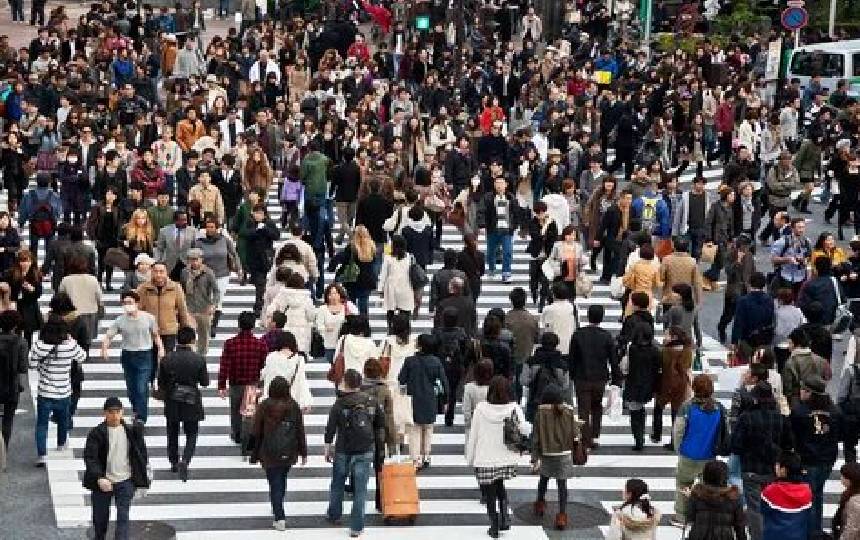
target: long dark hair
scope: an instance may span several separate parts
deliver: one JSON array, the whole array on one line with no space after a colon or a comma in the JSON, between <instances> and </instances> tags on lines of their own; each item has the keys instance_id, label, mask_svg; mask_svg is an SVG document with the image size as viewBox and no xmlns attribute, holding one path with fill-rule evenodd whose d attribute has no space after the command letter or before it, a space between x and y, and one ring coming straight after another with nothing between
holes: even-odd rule
<instances>
[{"instance_id":1,"label":"long dark hair","mask_svg":"<svg viewBox=\"0 0 860 540\"><path fill-rule=\"evenodd\" d=\"M832 523L835 532L841 532L844 525L845 509L850 499L854 496L860 494L860 463L845 463L840 470L841 475L849 480L849 485L843 492L840 497L838 508L833 518Z\"/></svg>"},{"instance_id":2,"label":"long dark hair","mask_svg":"<svg viewBox=\"0 0 860 540\"><path fill-rule=\"evenodd\" d=\"M638 507L642 511L650 518L654 516L654 507L651 505L648 486L643 480L636 478L628 479L625 485L625 491L629 494L629 499L623 503L620 509L630 506Z\"/></svg>"},{"instance_id":3,"label":"long dark hair","mask_svg":"<svg viewBox=\"0 0 860 540\"><path fill-rule=\"evenodd\" d=\"M672 291L680 296L681 304L685 311L692 312L695 307L692 288L689 284L683 283L678 283L672 286Z\"/></svg>"}]
</instances>

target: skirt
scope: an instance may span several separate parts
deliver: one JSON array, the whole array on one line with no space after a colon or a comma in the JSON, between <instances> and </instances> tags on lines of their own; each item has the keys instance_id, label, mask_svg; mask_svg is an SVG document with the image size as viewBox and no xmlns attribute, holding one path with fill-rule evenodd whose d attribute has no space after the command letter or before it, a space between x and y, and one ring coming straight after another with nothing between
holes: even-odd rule
<instances>
[{"instance_id":1,"label":"skirt","mask_svg":"<svg viewBox=\"0 0 860 540\"><path fill-rule=\"evenodd\" d=\"M516 477L517 473L517 469L516 465L505 465L507 466L491 467L476 467L475 470L476 478L480 486L481 485L488 485L492 483L496 480L507 480Z\"/></svg>"},{"instance_id":2,"label":"skirt","mask_svg":"<svg viewBox=\"0 0 860 540\"><path fill-rule=\"evenodd\" d=\"M571 454L550 456L542 456L540 459L540 476L555 479L568 479L576 476Z\"/></svg>"}]
</instances>

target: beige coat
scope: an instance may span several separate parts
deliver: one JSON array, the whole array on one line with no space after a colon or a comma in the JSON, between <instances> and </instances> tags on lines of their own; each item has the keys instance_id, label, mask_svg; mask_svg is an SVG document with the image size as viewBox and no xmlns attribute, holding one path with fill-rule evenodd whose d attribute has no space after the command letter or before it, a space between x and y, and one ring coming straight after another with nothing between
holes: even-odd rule
<instances>
[{"instance_id":1,"label":"beige coat","mask_svg":"<svg viewBox=\"0 0 860 540\"><path fill-rule=\"evenodd\" d=\"M188 197L189 201L199 201L201 206L201 215L205 215L208 212L212 212L217 218L219 223L224 223L225 219L225 210L223 200L218 187L210 184L208 187L204 187L200 184L195 184L189 191Z\"/></svg>"},{"instance_id":2,"label":"beige coat","mask_svg":"<svg viewBox=\"0 0 860 540\"><path fill-rule=\"evenodd\" d=\"M153 315L156 319L160 335L176 335L181 324L195 327L194 320L189 314L186 304L185 295L180 285L169 278L160 295L155 285L150 281L143 283L138 287L137 292L140 297L140 305L141 309Z\"/></svg>"},{"instance_id":3,"label":"beige coat","mask_svg":"<svg viewBox=\"0 0 860 540\"><path fill-rule=\"evenodd\" d=\"M623 283L631 292L643 292L647 294L651 300L650 304L653 309L654 302L654 291L662 285L659 269L649 260L642 259L638 261L627 271L623 277ZM625 311L625 316L629 316L633 311L632 303L629 299Z\"/></svg>"},{"instance_id":4,"label":"beige coat","mask_svg":"<svg viewBox=\"0 0 860 540\"><path fill-rule=\"evenodd\" d=\"M702 296L702 276L695 260L687 253L676 253L668 254L662 261L659 274L660 280L663 284L662 303L673 303L676 296L671 290L674 285L682 283L692 286L694 300L697 305L699 304Z\"/></svg>"}]
</instances>

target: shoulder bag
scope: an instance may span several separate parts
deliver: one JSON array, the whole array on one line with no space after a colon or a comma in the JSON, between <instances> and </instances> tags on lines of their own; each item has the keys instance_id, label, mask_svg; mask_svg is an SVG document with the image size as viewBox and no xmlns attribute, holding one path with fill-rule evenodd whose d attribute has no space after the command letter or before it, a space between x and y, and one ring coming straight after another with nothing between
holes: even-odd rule
<instances>
[{"instance_id":1,"label":"shoulder bag","mask_svg":"<svg viewBox=\"0 0 860 540\"><path fill-rule=\"evenodd\" d=\"M346 336L342 336L338 342L336 349L334 360L327 374L327 380L328 380L336 385L339 385L345 373L345 360L343 350L344 343Z\"/></svg>"},{"instance_id":2,"label":"shoulder bag","mask_svg":"<svg viewBox=\"0 0 860 540\"><path fill-rule=\"evenodd\" d=\"M382 373L383 378L387 378L389 373L391 361L391 350L392 348L390 342L386 340L382 350L379 358L379 362L381 367Z\"/></svg>"},{"instance_id":3,"label":"shoulder bag","mask_svg":"<svg viewBox=\"0 0 860 540\"><path fill-rule=\"evenodd\" d=\"M509 416L504 419L503 430L503 442L510 451L520 454L528 451L528 437L522 434L520 430L520 420L515 407Z\"/></svg>"},{"instance_id":4,"label":"shoulder bag","mask_svg":"<svg viewBox=\"0 0 860 540\"><path fill-rule=\"evenodd\" d=\"M853 321L853 315L850 309L849 303L845 301L842 296L838 282L836 278L831 276L831 280L833 285L837 301L837 306L833 322L831 326L831 334L842 334L850 328Z\"/></svg>"}]
</instances>

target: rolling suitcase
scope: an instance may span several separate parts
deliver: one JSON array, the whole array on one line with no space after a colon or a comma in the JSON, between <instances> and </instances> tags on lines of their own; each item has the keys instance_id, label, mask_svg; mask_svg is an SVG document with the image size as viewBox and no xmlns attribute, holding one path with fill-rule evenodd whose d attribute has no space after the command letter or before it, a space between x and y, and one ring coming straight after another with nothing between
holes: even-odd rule
<instances>
[{"instance_id":1,"label":"rolling suitcase","mask_svg":"<svg viewBox=\"0 0 860 540\"><path fill-rule=\"evenodd\" d=\"M419 513L419 496L414 465L410 460L406 462L389 461L384 464L379 475L378 487L381 491L381 502L383 518L386 524L396 520L404 520L413 525Z\"/></svg>"}]
</instances>

